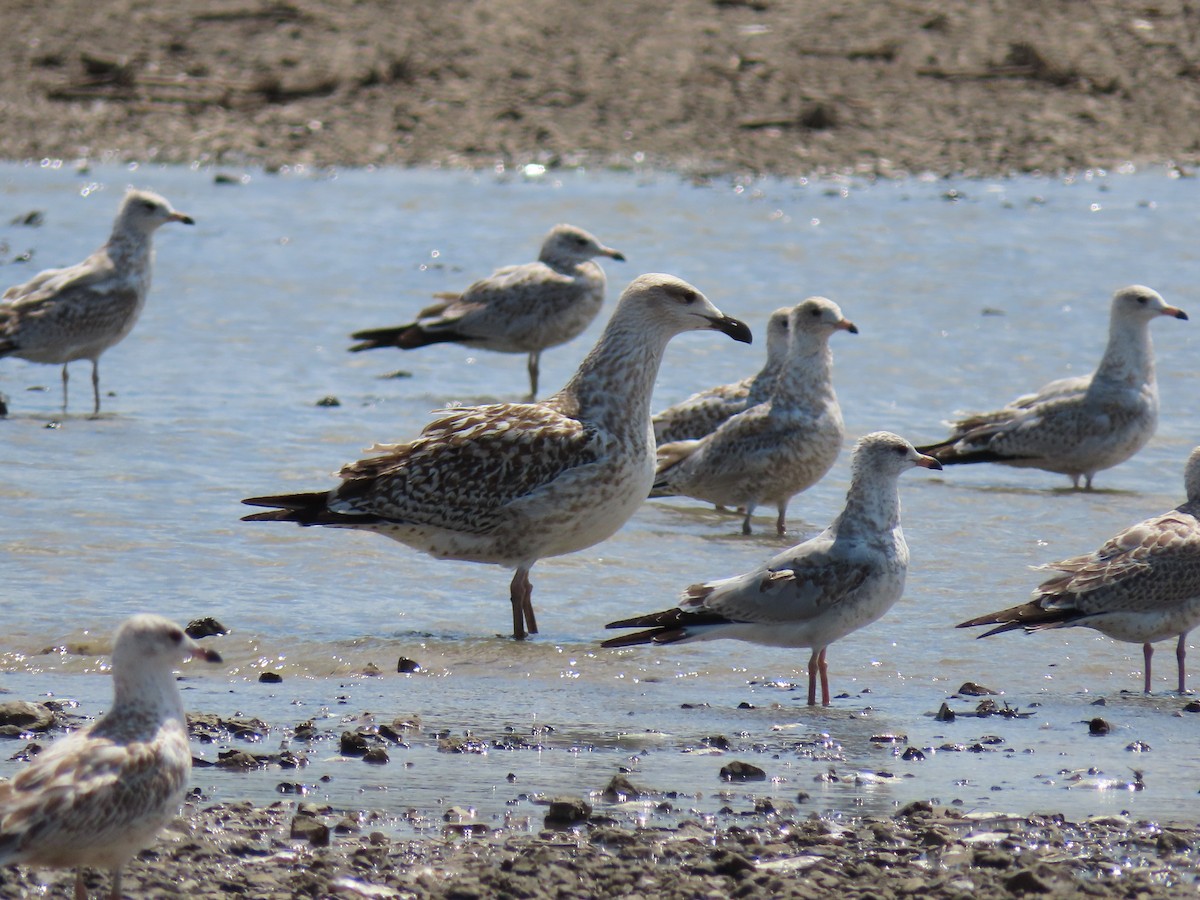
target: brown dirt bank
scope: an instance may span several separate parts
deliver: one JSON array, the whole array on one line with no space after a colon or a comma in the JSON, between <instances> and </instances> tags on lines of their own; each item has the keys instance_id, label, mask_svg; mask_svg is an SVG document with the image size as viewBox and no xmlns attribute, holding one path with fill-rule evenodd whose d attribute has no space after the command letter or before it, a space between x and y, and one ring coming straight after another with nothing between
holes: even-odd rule
<instances>
[{"instance_id":1,"label":"brown dirt bank","mask_svg":"<svg viewBox=\"0 0 1200 900\"><path fill-rule=\"evenodd\" d=\"M276 165L564 163L623 164L636 161L693 172L755 171L790 175L835 170L988 174L1169 161L1188 166L1200 159L1200 12L1178 1L1128 4L1118 0L1070 0L1033 4L1019 0L803 3L774 0L687 0L649 5L607 0L579 4L474 0L326 3L315 0L214 0L23 3L6 0L0 39L0 158L97 157Z\"/></svg>"}]
</instances>

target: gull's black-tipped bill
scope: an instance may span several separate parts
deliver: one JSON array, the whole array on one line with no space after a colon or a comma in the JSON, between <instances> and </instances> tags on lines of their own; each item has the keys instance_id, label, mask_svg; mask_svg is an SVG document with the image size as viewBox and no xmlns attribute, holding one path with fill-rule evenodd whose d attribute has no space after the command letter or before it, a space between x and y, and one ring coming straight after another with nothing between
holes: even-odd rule
<instances>
[{"instance_id":1,"label":"gull's black-tipped bill","mask_svg":"<svg viewBox=\"0 0 1200 900\"><path fill-rule=\"evenodd\" d=\"M743 343L752 344L753 338L749 326L744 322L727 315L719 317L707 317L715 329L724 333L735 340Z\"/></svg>"}]
</instances>

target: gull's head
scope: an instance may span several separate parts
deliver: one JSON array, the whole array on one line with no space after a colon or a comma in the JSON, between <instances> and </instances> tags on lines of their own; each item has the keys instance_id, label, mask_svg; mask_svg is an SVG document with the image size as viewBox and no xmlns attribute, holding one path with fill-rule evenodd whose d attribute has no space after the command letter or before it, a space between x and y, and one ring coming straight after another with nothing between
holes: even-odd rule
<instances>
[{"instance_id":1,"label":"gull's head","mask_svg":"<svg viewBox=\"0 0 1200 900\"><path fill-rule=\"evenodd\" d=\"M626 259L622 253L601 243L595 236L583 229L569 224L560 224L552 228L543 242L541 254L543 259L548 259L584 261L599 256L604 256L622 262Z\"/></svg>"},{"instance_id":2,"label":"gull's head","mask_svg":"<svg viewBox=\"0 0 1200 900\"><path fill-rule=\"evenodd\" d=\"M841 330L854 334L858 334L858 328L849 320L845 318L839 306L833 301L821 296L812 296L797 304L789 313L789 328L793 335L809 334L816 335L829 335L836 331Z\"/></svg>"},{"instance_id":3,"label":"gull's head","mask_svg":"<svg viewBox=\"0 0 1200 900\"><path fill-rule=\"evenodd\" d=\"M1200 501L1200 445L1191 452L1186 462L1184 475L1186 495L1188 502Z\"/></svg>"},{"instance_id":4,"label":"gull's head","mask_svg":"<svg viewBox=\"0 0 1200 900\"><path fill-rule=\"evenodd\" d=\"M750 328L743 322L721 312L696 288L680 278L665 274L653 273L639 276L626 288L621 297L614 318L618 316L639 320L645 328L656 328L669 335L696 330L714 330L722 332L741 343L752 343Z\"/></svg>"},{"instance_id":5,"label":"gull's head","mask_svg":"<svg viewBox=\"0 0 1200 900\"><path fill-rule=\"evenodd\" d=\"M194 220L189 216L175 210L167 200L160 195L150 191L131 189L126 194L117 217L118 228L146 235L150 234L159 227L170 222L178 222L193 226Z\"/></svg>"},{"instance_id":6,"label":"gull's head","mask_svg":"<svg viewBox=\"0 0 1200 900\"><path fill-rule=\"evenodd\" d=\"M868 434L858 441L853 451L852 466L853 471L858 472L864 469L889 474L894 476L915 467L939 470L943 468L940 462L932 457L922 454L908 441L893 433L881 431Z\"/></svg>"},{"instance_id":7,"label":"gull's head","mask_svg":"<svg viewBox=\"0 0 1200 900\"><path fill-rule=\"evenodd\" d=\"M1111 313L1113 320L1149 321L1160 316L1167 316L1184 320L1189 318L1183 310L1166 303L1162 296L1152 289L1143 285L1133 285L1119 289L1113 294Z\"/></svg>"},{"instance_id":8,"label":"gull's head","mask_svg":"<svg viewBox=\"0 0 1200 900\"><path fill-rule=\"evenodd\" d=\"M773 312L768 320L766 341L768 361L775 362L783 359L787 351L789 331L789 316L793 307L780 307Z\"/></svg>"},{"instance_id":9,"label":"gull's head","mask_svg":"<svg viewBox=\"0 0 1200 900\"><path fill-rule=\"evenodd\" d=\"M128 619L119 627L115 639L112 657L114 670L124 671L132 667L144 667L161 668L169 671L181 663L191 659L199 659L212 663L221 663L221 656L215 651L204 647L192 638L177 624L163 617L152 614L138 614Z\"/></svg>"}]
</instances>

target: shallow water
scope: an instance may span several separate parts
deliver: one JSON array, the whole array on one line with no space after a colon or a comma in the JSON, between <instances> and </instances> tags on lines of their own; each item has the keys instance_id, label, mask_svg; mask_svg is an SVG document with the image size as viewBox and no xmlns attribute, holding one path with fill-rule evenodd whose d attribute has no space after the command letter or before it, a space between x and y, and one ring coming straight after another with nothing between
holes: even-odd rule
<instances>
[{"instance_id":1,"label":"shallow water","mask_svg":"<svg viewBox=\"0 0 1200 900\"><path fill-rule=\"evenodd\" d=\"M666 270L686 278L761 335L770 310L818 292L836 300L862 333L834 335L835 381L851 438L882 428L930 442L955 410L989 408L1056 377L1090 371L1103 349L1111 291L1141 281L1197 317L1194 230L1200 185L1159 172L1042 180L691 184L657 173L251 172L242 184L215 184L213 170L0 165L0 223L33 209L46 211L43 228L0 224L1 261L31 249L33 261L0 266L4 285L79 259L103 240L125 184L159 189L198 223L160 231L154 289L136 331L101 360L104 415L92 421L87 364L73 366L71 416L61 418L58 368L5 359L0 375L13 415L0 423L0 548L6 617L0 648L1 685L14 697L69 696L92 716L108 701L102 662L110 631L129 613L149 609L183 620L213 614L234 631L213 641L228 663L218 671L187 671L186 704L196 711L258 715L276 727L259 751L272 750L308 717L335 736L369 710L382 722L419 714L422 730L382 768L338 757L335 739L312 746L307 770L245 775L198 769L194 781L215 799L273 799L279 781L301 781L334 806L436 816L444 803L473 804L484 816L535 815L519 794L596 791L624 764L637 785L685 792L676 809L746 808L749 793L785 801L806 790L813 809L880 813L930 796L971 809L1198 819L1194 716L1175 695L1173 645L1159 644L1153 698L1141 697L1141 649L1082 630L976 640L953 623L1024 599L1039 578L1026 567L1090 550L1118 529L1180 502L1183 460L1197 440L1196 321L1153 324L1163 412L1157 437L1134 461L1098 475L1096 492L1074 493L1061 475L986 467L906 474L900 484L912 561L906 597L883 619L829 649L834 708L803 707L807 654L729 642L616 652L597 648L607 621L668 606L688 583L742 572L829 522L847 488L849 449L826 479L791 503L791 537L777 538L765 513L747 538L734 519L687 500L651 501L611 540L587 552L539 563L533 574L541 635L524 645L509 641L508 571L465 563L435 561L378 536L239 522L242 496L333 485L332 472L373 442L410 438L445 403L518 398L527 387L524 359L445 347L348 355L349 331L404 321L436 291L456 289L499 265L531 259L550 224L570 220L626 253L628 263L605 262L612 298L637 273ZM764 352L706 332L675 339L656 387L655 408L758 369ZM1029 718L934 720L931 714L966 680L991 686ZM518 734L542 747L465 755L438 752L432 733L470 730L486 742ZM542 357L543 393L561 386L601 329L599 320L582 339ZM720 765L736 757L762 766L771 780L721 796ZM1114 732L1089 738L1087 721L1101 714ZM397 657L417 659L421 673L394 675ZM716 734L733 745L722 757L702 745ZM281 672L282 684L257 683L262 669ZM907 745L925 750L925 761L898 758Z\"/></svg>"}]
</instances>

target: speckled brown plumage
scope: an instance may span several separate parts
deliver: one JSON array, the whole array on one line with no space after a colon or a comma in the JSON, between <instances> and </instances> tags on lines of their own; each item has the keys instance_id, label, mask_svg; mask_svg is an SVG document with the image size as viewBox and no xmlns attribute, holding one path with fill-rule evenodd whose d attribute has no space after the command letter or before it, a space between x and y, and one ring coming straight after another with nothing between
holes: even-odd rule
<instances>
[{"instance_id":1,"label":"speckled brown plumage","mask_svg":"<svg viewBox=\"0 0 1200 900\"><path fill-rule=\"evenodd\" d=\"M838 330L857 333L857 327L844 317L838 305L823 297L809 297L790 310L788 318L788 350L766 400L728 419L710 434L695 440L659 445L657 469L651 497L685 496L744 509L743 533L750 533L752 513L759 504L772 503L777 510L776 529L780 535L786 532L786 510L791 497L818 482L835 463L844 441L843 417L832 384L832 356L827 341Z\"/></svg>"},{"instance_id":2,"label":"speckled brown plumage","mask_svg":"<svg viewBox=\"0 0 1200 900\"><path fill-rule=\"evenodd\" d=\"M1028 632L1072 626L1090 627L1116 640L1142 644L1145 664L1144 691L1150 693L1153 642L1177 636L1178 691L1185 692L1186 635L1200 622L1200 446L1190 454L1185 469L1186 501L1175 509L1125 529L1091 553L1039 567L1055 574L1035 589L1033 601L969 620L957 627L995 625L980 638L1021 628Z\"/></svg>"},{"instance_id":3,"label":"speckled brown plumage","mask_svg":"<svg viewBox=\"0 0 1200 900\"><path fill-rule=\"evenodd\" d=\"M191 657L219 663L219 655L200 646L172 622L155 615L137 615L126 621L117 632L113 653L114 700L108 712L89 727L54 742L0 788L0 864L19 863L55 867L103 867L112 870L112 898L120 898L120 869L133 855L151 843L160 829L178 814L192 766L183 704L171 670ZM76 897L86 896L80 870L76 880Z\"/></svg>"},{"instance_id":4,"label":"speckled brown plumage","mask_svg":"<svg viewBox=\"0 0 1200 900\"><path fill-rule=\"evenodd\" d=\"M788 350L788 315L793 307L781 307L773 312L768 321L766 332L766 360L763 367L758 373L731 384L720 385L695 393L684 400L663 410L652 418L656 441L660 444L700 438L715 431L719 426L733 416L766 401L769 397Z\"/></svg>"},{"instance_id":5,"label":"speckled brown plumage","mask_svg":"<svg viewBox=\"0 0 1200 900\"><path fill-rule=\"evenodd\" d=\"M625 290L602 336L568 384L556 394L538 403L506 403L452 410L426 427L414 441L372 447L372 455L342 468L342 484L330 491L250 498L245 503L274 509L244 517L250 521L282 521L375 531L438 557L499 564L516 570L510 590L514 638L536 632L528 571L538 559L583 550L611 536L642 504L653 476L654 450L649 411L650 396L667 341L686 330L716 329L747 343L751 337L746 325L721 313L697 289L673 276L653 274L640 276Z\"/></svg>"}]
</instances>

